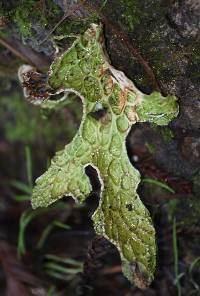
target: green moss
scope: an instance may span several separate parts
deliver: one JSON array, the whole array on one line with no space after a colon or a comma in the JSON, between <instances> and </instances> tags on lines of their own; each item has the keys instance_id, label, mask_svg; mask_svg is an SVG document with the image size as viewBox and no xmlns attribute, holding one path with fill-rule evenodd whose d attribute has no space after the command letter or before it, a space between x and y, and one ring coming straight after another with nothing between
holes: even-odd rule
<instances>
[{"instance_id":1,"label":"green moss","mask_svg":"<svg viewBox=\"0 0 200 296\"><path fill-rule=\"evenodd\" d=\"M0 17L2 16L6 18L10 24L14 26L17 30L22 38L30 38L33 40L35 37L35 32L33 29L33 24L37 24L48 31L52 30L60 20L63 17L64 13L60 7L51 0L42 1L28 0L20 0L10 3L10 5L6 4L0 4ZM98 13L94 12L84 19L74 19L66 18L56 29L53 35L60 35L79 34L84 32L91 22L99 22L99 18ZM0 34L9 34L9 29L5 30L4 28L0 28Z\"/></svg>"},{"instance_id":2,"label":"green moss","mask_svg":"<svg viewBox=\"0 0 200 296\"><path fill-rule=\"evenodd\" d=\"M17 8L15 13L13 17L14 22L16 23L20 33L21 33L22 36L26 37L31 35L31 27L30 16L29 3L26 3L23 7L19 7Z\"/></svg>"},{"instance_id":3,"label":"green moss","mask_svg":"<svg viewBox=\"0 0 200 296\"><path fill-rule=\"evenodd\" d=\"M34 32L32 30L32 24L33 22L38 24L42 27L51 27L53 23L60 19L56 20L57 16L62 17L62 12L58 5L57 5L51 0L44 1L26 0L20 0L7 4L2 4L0 7L0 14L8 19L11 24L15 24L18 31L21 36L25 38L34 36Z\"/></svg>"},{"instance_id":4,"label":"green moss","mask_svg":"<svg viewBox=\"0 0 200 296\"><path fill-rule=\"evenodd\" d=\"M161 129L160 132L163 139L166 143L170 142L174 137L174 135L171 129L167 127L165 127Z\"/></svg>"},{"instance_id":5,"label":"green moss","mask_svg":"<svg viewBox=\"0 0 200 296\"><path fill-rule=\"evenodd\" d=\"M138 4L137 1L133 0L119 0L122 11L122 16L127 26L128 26L132 31L134 27L140 23L140 18L141 12Z\"/></svg>"},{"instance_id":6,"label":"green moss","mask_svg":"<svg viewBox=\"0 0 200 296\"><path fill-rule=\"evenodd\" d=\"M159 134L160 138L161 136L162 138L165 143L169 143L174 137L173 131L168 127L167 126L165 127L159 127L154 124L151 124L152 129L158 134Z\"/></svg>"},{"instance_id":7,"label":"green moss","mask_svg":"<svg viewBox=\"0 0 200 296\"><path fill-rule=\"evenodd\" d=\"M154 154L156 150L156 149L155 145L151 144L147 142L145 142L145 146L146 146L149 152L149 153Z\"/></svg>"},{"instance_id":8,"label":"green moss","mask_svg":"<svg viewBox=\"0 0 200 296\"><path fill-rule=\"evenodd\" d=\"M84 19L70 19L68 18L59 25L54 33L56 35L61 35L66 36L72 34L79 34L84 33L91 23L97 23L100 21L100 17L99 16L95 11L94 13L92 13L87 17Z\"/></svg>"}]
</instances>

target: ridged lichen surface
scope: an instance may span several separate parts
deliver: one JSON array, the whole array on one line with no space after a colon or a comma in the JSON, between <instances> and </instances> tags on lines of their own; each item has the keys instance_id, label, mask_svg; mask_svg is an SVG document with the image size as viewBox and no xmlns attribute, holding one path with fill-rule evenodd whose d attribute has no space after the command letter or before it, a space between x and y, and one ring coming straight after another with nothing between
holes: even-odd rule
<instances>
[{"instance_id":1,"label":"ridged lichen surface","mask_svg":"<svg viewBox=\"0 0 200 296\"><path fill-rule=\"evenodd\" d=\"M23 83L25 95L33 102L44 108L56 108L64 100L68 100L68 94L73 93L81 98L83 105L83 114L81 123L78 131L71 143L67 144L63 150L58 152L52 160L49 169L40 177L36 181L36 185L33 191L32 204L33 208L47 206L64 196L71 196L78 202L84 202L92 189L89 178L85 173L85 168L89 165L96 169L101 185L101 190L99 206L92 217L96 233L103 236L115 245L120 253L122 264L122 269L126 277L138 286L142 288L150 284L154 276L156 261L155 231L148 211L141 201L136 191L140 180L140 174L131 164L128 157L126 147L126 138L131 127L134 123L148 121L160 125L166 125L178 114L178 105L174 96L163 97L160 93L154 92L150 95L144 94L135 87L132 81L127 78L124 73L113 68L105 51L101 26L92 24L90 28L81 36L76 39L72 46L52 63L48 75L47 92L44 97L34 94L35 98L31 98L32 94L27 87L27 83L30 78L31 67L23 66L19 70L20 78ZM64 98L54 102L48 98L56 93L65 93Z\"/></svg>"}]
</instances>

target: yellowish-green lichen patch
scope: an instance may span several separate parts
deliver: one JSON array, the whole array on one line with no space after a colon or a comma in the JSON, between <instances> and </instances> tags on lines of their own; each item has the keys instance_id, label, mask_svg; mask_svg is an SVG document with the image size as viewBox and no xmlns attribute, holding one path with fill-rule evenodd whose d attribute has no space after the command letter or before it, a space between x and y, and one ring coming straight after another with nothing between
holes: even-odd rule
<instances>
[{"instance_id":1,"label":"yellowish-green lichen patch","mask_svg":"<svg viewBox=\"0 0 200 296\"><path fill-rule=\"evenodd\" d=\"M91 186L85 171L86 165L91 165L97 170L101 185L101 195L99 205L92 218L96 232L111 241L117 248L121 256L123 272L129 280L142 288L150 284L154 276L156 261L155 231L148 211L141 201L136 191L140 178L140 174L131 164L127 155L125 141L131 125L139 121L149 121L161 125L167 125L169 121L177 115L178 107L174 96L163 97L160 93L155 92L150 95L146 95L139 91L129 79L121 72L113 68L110 64L104 49L101 26L92 24L88 30L74 42L70 48L54 61L50 68L48 78L48 85L49 93L74 93L81 98L83 105L83 115L79 130L70 144L66 145L64 149L53 158L50 168L42 176L36 180L36 185L33 191L32 202L33 209L39 206L47 206L63 196L70 195L78 202L83 202L91 191ZM33 102L44 108L52 107L52 101L47 98L37 98L36 93L33 101L30 97L30 93L25 88L25 94ZM22 80L29 80L24 66L19 72ZM54 101L55 106L60 104L61 100ZM68 100L66 95L64 99Z\"/></svg>"}]
</instances>

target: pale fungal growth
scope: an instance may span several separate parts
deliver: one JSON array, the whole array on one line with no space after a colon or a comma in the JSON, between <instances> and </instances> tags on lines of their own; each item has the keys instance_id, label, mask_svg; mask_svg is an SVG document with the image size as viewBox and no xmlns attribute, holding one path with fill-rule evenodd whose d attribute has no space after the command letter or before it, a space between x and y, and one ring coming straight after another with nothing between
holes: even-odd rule
<instances>
[{"instance_id":1,"label":"pale fungal growth","mask_svg":"<svg viewBox=\"0 0 200 296\"><path fill-rule=\"evenodd\" d=\"M83 115L79 130L73 140L63 150L58 152L52 160L49 169L40 177L36 181L36 185L33 191L32 204L33 208L47 206L64 196L71 196L78 202L84 202L92 189L89 179L85 172L85 168L89 165L96 169L101 185L101 193L99 205L92 217L96 233L103 236L116 246L120 254L122 262L122 270L127 278L141 288L148 286L153 279L156 263L156 255L155 232L149 213L141 201L136 191L140 178L140 174L131 164L127 155L126 144L126 138L131 127L136 122L150 121L160 125L167 125L178 113L178 105L174 96L163 97L160 93L154 92L150 95L146 95L139 91L123 72L116 70L110 65L104 46L101 26L93 24L82 36L77 38L71 47L53 62L50 68L46 84L46 89L37 81L34 92L34 82L30 86L31 79L34 80L34 74L38 78L39 73L34 73L30 66L22 66L19 71L21 81L25 89L25 95L32 102L44 108L55 108L63 99L56 101L50 100L49 96L56 93L74 93L80 97L83 104ZM69 99L66 94L63 100Z\"/></svg>"}]
</instances>

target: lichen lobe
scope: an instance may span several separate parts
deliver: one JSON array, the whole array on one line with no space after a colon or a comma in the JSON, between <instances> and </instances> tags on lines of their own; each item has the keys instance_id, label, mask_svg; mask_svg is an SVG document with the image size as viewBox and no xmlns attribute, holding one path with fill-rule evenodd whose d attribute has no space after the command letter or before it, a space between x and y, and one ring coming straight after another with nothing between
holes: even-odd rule
<instances>
[{"instance_id":1,"label":"lichen lobe","mask_svg":"<svg viewBox=\"0 0 200 296\"><path fill-rule=\"evenodd\" d=\"M176 98L172 96L164 98L158 92L148 96L139 91L123 72L118 71L110 65L102 42L102 27L92 24L88 30L74 42L72 46L52 63L49 73L47 87L57 93L63 92L68 93L73 92L81 97L83 104L83 115L79 130L73 140L62 151L58 152L51 162L51 166L41 177L36 180L36 185L33 191L32 202L32 207L47 206L65 195L70 195L78 202L83 202L91 190L90 182L85 172L85 167L90 164L97 170L101 184L100 203L92 218L96 232L111 241L117 248L121 256L123 272L130 281L142 288L150 284L153 279L156 263L155 231L148 211L141 201L136 191L140 178L139 172L132 166L127 155L125 141L132 124L139 121L150 121L165 126L178 112ZM49 100L46 96L43 100L36 100L41 107L49 108ZM54 101L55 108L61 101ZM30 96L31 92L26 95Z\"/></svg>"}]
</instances>

